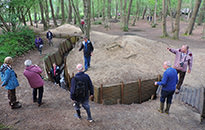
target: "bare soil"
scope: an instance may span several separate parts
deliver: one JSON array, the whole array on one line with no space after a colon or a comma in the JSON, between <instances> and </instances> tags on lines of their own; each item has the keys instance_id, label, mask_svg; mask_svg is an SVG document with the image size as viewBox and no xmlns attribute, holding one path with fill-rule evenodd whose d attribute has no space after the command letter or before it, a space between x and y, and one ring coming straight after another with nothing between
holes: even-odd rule
<instances>
[{"instance_id":1,"label":"bare soil","mask_svg":"<svg viewBox=\"0 0 205 130\"><path fill-rule=\"evenodd\" d=\"M169 115L159 113L157 109L159 105L159 99L153 101L149 101L141 104L123 105L114 105L108 106L90 102L92 115L95 122L90 125L86 120L86 113L82 108L82 115L83 119L81 120L76 119L73 115L75 112L72 106L72 102L69 96L69 92L52 83L49 81L45 81L43 102L44 104L40 107L32 102L32 90L23 74L24 66L24 60L31 59L35 65L36 63L43 68L43 57L56 50L58 45L63 39L54 39L54 47L44 46L43 55L40 57L38 50L32 50L23 56L16 58L13 67L18 76L18 78L20 85L16 91L18 100L22 103L22 108L17 110L12 110L9 108L7 96L7 91L2 88L0 90L0 122L7 126L9 126L14 129L37 130L63 129L80 129L78 130L87 129L125 129L156 130L160 129L181 130L201 130L205 128L205 122L199 123L199 115L188 106L174 101ZM99 57L98 51L105 53L105 56L114 52L121 52L118 50L113 50L106 52L105 49L99 49L103 46L108 48L112 45L116 43L126 49L126 45L134 48L129 53L125 53L122 57L135 61L131 57L137 55L134 49L141 49L146 48L146 52L159 58L158 54L162 56L162 59L155 60L162 63L163 60L170 56L172 60L175 56L166 53L166 46L172 46L178 48L185 43L189 45L194 55L195 59L193 71L190 75L197 79L190 81L191 84L197 82L203 85L205 81L197 77L204 77L204 68L198 68L203 65L204 49L205 49L204 40L200 39L200 29L198 26L194 31L194 35L189 37L181 36L179 41L175 41L171 39L160 39L161 31L160 25L153 29L150 26L146 21L139 21L136 26L132 27L130 32L132 36L122 36L124 37L123 41L128 41L133 44L124 44L120 42L116 42L104 41L105 43L98 43L103 37L105 35L114 41L119 41L123 39L120 37L126 33L120 31L120 25L112 23L111 29L107 32L102 25L93 26L92 31L91 38L95 43L95 47L96 49L92 61L93 67L87 72L91 75L92 69L96 69L94 60ZM145 46L136 42L141 48L136 47L134 43L131 39L138 39L137 35L156 41L149 41L157 46L145 43ZM181 28L186 27L186 23L182 21ZM158 72L164 72L161 68L156 66ZM163 51L155 52L153 51L157 48L161 49ZM128 75L133 69L135 68L128 68ZM149 59L152 65L154 63L153 59ZM147 49L150 45L154 49ZM136 38L134 38L132 33L136 34ZM189 74L185 77L189 80ZM107 46L106 42L112 43ZM106 34L99 33L99 31L106 33ZM82 58L82 53L78 53ZM101 62L100 57L97 62ZM99 64L96 68L101 68ZM42 31L41 27L38 31ZM187 79L185 83L189 83ZM114 65L114 68L119 67ZM97 31L96 34L92 32ZM150 67L147 65L142 65L145 66ZM198 72L201 75L197 75Z\"/></svg>"}]
</instances>

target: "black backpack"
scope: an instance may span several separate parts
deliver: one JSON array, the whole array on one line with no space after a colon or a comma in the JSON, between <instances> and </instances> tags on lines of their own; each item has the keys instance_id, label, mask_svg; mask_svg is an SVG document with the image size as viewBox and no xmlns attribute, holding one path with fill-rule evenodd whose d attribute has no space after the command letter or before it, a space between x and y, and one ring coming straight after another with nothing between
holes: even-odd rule
<instances>
[{"instance_id":1,"label":"black backpack","mask_svg":"<svg viewBox=\"0 0 205 130\"><path fill-rule=\"evenodd\" d=\"M74 97L78 99L79 98L84 98L86 95L86 87L85 82L78 80L75 79L76 83L74 95L76 96Z\"/></svg>"}]
</instances>

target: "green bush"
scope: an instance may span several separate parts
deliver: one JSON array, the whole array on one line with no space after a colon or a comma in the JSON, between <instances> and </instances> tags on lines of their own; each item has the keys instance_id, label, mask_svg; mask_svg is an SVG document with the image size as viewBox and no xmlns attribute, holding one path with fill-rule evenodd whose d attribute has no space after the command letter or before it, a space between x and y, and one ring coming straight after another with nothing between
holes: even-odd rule
<instances>
[{"instance_id":1,"label":"green bush","mask_svg":"<svg viewBox=\"0 0 205 130\"><path fill-rule=\"evenodd\" d=\"M23 27L18 30L14 32L7 32L1 35L0 36L0 63L3 63L5 57L10 56L12 57L19 56L31 49L35 47L34 44L35 35L33 31L27 27Z\"/></svg>"},{"instance_id":2,"label":"green bush","mask_svg":"<svg viewBox=\"0 0 205 130\"><path fill-rule=\"evenodd\" d=\"M101 25L102 23L102 21L94 21L94 23L92 24L97 25Z\"/></svg>"}]
</instances>

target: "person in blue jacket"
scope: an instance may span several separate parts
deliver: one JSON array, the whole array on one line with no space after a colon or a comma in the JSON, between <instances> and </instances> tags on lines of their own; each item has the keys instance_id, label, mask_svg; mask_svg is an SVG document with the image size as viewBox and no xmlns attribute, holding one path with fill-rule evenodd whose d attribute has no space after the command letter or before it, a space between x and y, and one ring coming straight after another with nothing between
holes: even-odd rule
<instances>
[{"instance_id":1,"label":"person in blue jacket","mask_svg":"<svg viewBox=\"0 0 205 130\"><path fill-rule=\"evenodd\" d=\"M35 40L35 45L38 50L40 52L40 56L42 54L43 42L43 40L39 37L41 36L37 36Z\"/></svg>"},{"instance_id":2,"label":"person in blue jacket","mask_svg":"<svg viewBox=\"0 0 205 130\"><path fill-rule=\"evenodd\" d=\"M91 116L90 108L89 103L89 96L92 101L93 99L94 91L93 87L92 82L89 76L83 72L83 66L82 64L78 64L76 68L78 71L78 72L74 77L73 79L72 77L71 83L70 96L71 98L74 102L74 106L77 113L78 114L74 116L79 117L77 118L81 119L80 110L80 104L82 104L83 108L86 110L88 118L86 119L90 122L93 122L93 120ZM77 84L78 86L79 82L83 83L84 89L83 88L84 92L84 94L82 95L78 95L77 97L76 93L77 89Z\"/></svg>"},{"instance_id":3,"label":"person in blue jacket","mask_svg":"<svg viewBox=\"0 0 205 130\"><path fill-rule=\"evenodd\" d=\"M92 53L94 49L92 44L90 40L89 41L87 37L84 37L84 40L79 50L80 52L83 48L84 55L84 59L85 71L87 71L90 66L90 64Z\"/></svg>"},{"instance_id":4,"label":"person in blue jacket","mask_svg":"<svg viewBox=\"0 0 205 130\"><path fill-rule=\"evenodd\" d=\"M53 46L52 37L53 39L53 33L49 30L46 35L47 38L49 42L48 41L49 45L49 46Z\"/></svg>"},{"instance_id":5,"label":"person in blue jacket","mask_svg":"<svg viewBox=\"0 0 205 130\"><path fill-rule=\"evenodd\" d=\"M4 63L5 64L1 65L0 70L1 80L2 84L1 82L1 87L5 87L6 90L8 90L8 99L10 100L9 102L10 107L11 105L11 109L21 108L21 104L17 101L16 96L16 87L20 86L19 85L17 78L17 76L13 69L11 67L12 62L13 62L11 57L7 57L4 59Z\"/></svg>"},{"instance_id":6,"label":"person in blue jacket","mask_svg":"<svg viewBox=\"0 0 205 130\"><path fill-rule=\"evenodd\" d=\"M165 61L163 65L163 67L166 71L164 72L163 77L161 82L155 82L155 85L161 85L162 87L160 101L160 107L159 112L163 113L164 111L164 105L165 99L167 100L166 103L167 103L166 106L165 113L169 114L169 110L172 102L172 98L176 88L176 86L178 82L178 78L176 69L172 68L171 65L170 61Z\"/></svg>"}]
</instances>

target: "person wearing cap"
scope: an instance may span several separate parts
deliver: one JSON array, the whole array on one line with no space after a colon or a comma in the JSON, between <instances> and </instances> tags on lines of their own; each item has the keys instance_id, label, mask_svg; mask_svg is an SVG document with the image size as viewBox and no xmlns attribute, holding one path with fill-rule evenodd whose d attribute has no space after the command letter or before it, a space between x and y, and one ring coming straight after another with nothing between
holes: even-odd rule
<instances>
[{"instance_id":1,"label":"person wearing cap","mask_svg":"<svg viewBox=\"0 0 205 130\"><path fill-rule=\"evenodd\" d=\"M91 56L94 49L92 44L90 40L89 41L87 37L84 37L84 40L79 50L80 52L83 48L84 55L84 59L85 71L87 71L90 66Z\"/></svg>"},{"instance_id":2,"label":"person wearing cap","mask_svg":"<svg viewBox=\"0 0 205 130\"><path fill-rule=\"evenodd\" d=\"M89 103L89 96L92 101L93 99L94 91L91 79L90 78L87 74L85 74L83 70L83 66L82 64L78 64L76 67L76 68L78 72L74 77L73 79L72 77L71 83L70 96L71 98L74 102L74 106L77 113L75 116L80 119L81 119L80 108L80 104L82 104L83 108L86 110L87 114L87 119L89 122L93 122L93 120L91 116L91 113ZM85 87L85 92L83 97L76 97L76 93L75 95L76 90L76 86L79 82L83 83Z\"/></svg>"},{"instance_id":3,"label":"person wearing cap","mask_svg":"<svg viewBox=\"0 0 205 130\"><path fill-rule=\"evenodd\" d=\"M40 74L42 73L42 69L38 66L36 65L32 65L32 61L28 59L28 61L27 59L24 63L26 67L23 74L24 74L24 75L27 79L29 83L31 88L33 88L33 102L38 102L38 106L41 106L42 104L42 100L44 89L43 87L44 83L44 82ZM37 96L37 90L38 92L38 99Z\"/></svg>"},{"instance_id":4,"label":"person wearing cap","mask_svg":"<svg viewBox=\"0 0 205 130\"><path fill-rule=\"evenodd\" d=\"M35 45L38 50L40 52L40 56L42 54L43 42L43 40L39 37L41 36L37 36L35 40Z\"/></svg>"},{"instance_id":5,"label":"person wearing cap","mask_svg":"<svg viewBox=\"0 0 205 130\"><path fill-rule=\"evenodd\" d=\"M172 98L175 91L177 82L178 82L178 78L176 69L172 68L171 65L170 61L165 61L163 65L163 67L166 71L164 72L163 77L161 82L155 82L155 85L161 85L162 87L160 101L160 107L159 112L163 113L164 111L164 105L165 99L167 100L166 105L165 113L169 114L169 110L172 102Z\"/></svg>"},{"instance_id":6,"label":"person wearing cap","mask_svg":"<svg viewBox=\"0 0 205 130\"><path fill-rule=\"evenodd\" d=\"M175 49L169 48L166 49L168 50L176 55L175 58L174 65L173 69L174 68L176 69L178 74L179 74L179 81L176 88L176 92L174 93L178 94L182 84L183 84L184 79L186 74L186 70L188 73L191 73L193 60L193 55L191 51L189 50L189 46L187 45L181 45L183 46L179 49ZM188 71L187 70L188 67Z\"/></svg>"},{"instance_id":7,"label":"person wearing cap","mask_svg":"<svg viewBox=\"0 0 205 130\"><path fill-rule=\"evenodd\" d=\"M21 104L17 101L16 96L16 89L19 85L17 78L17 76L15 72L14 71L11 66L13 62L12 58L11 57L7 57L4 59L4 63L5 64L1 65L0 69L1 79L1 87L5 87L6 90L8 90L8 94L9 104L11 107L11 109L16 109L21 107Z\"/></svg>"}]
</instances>

